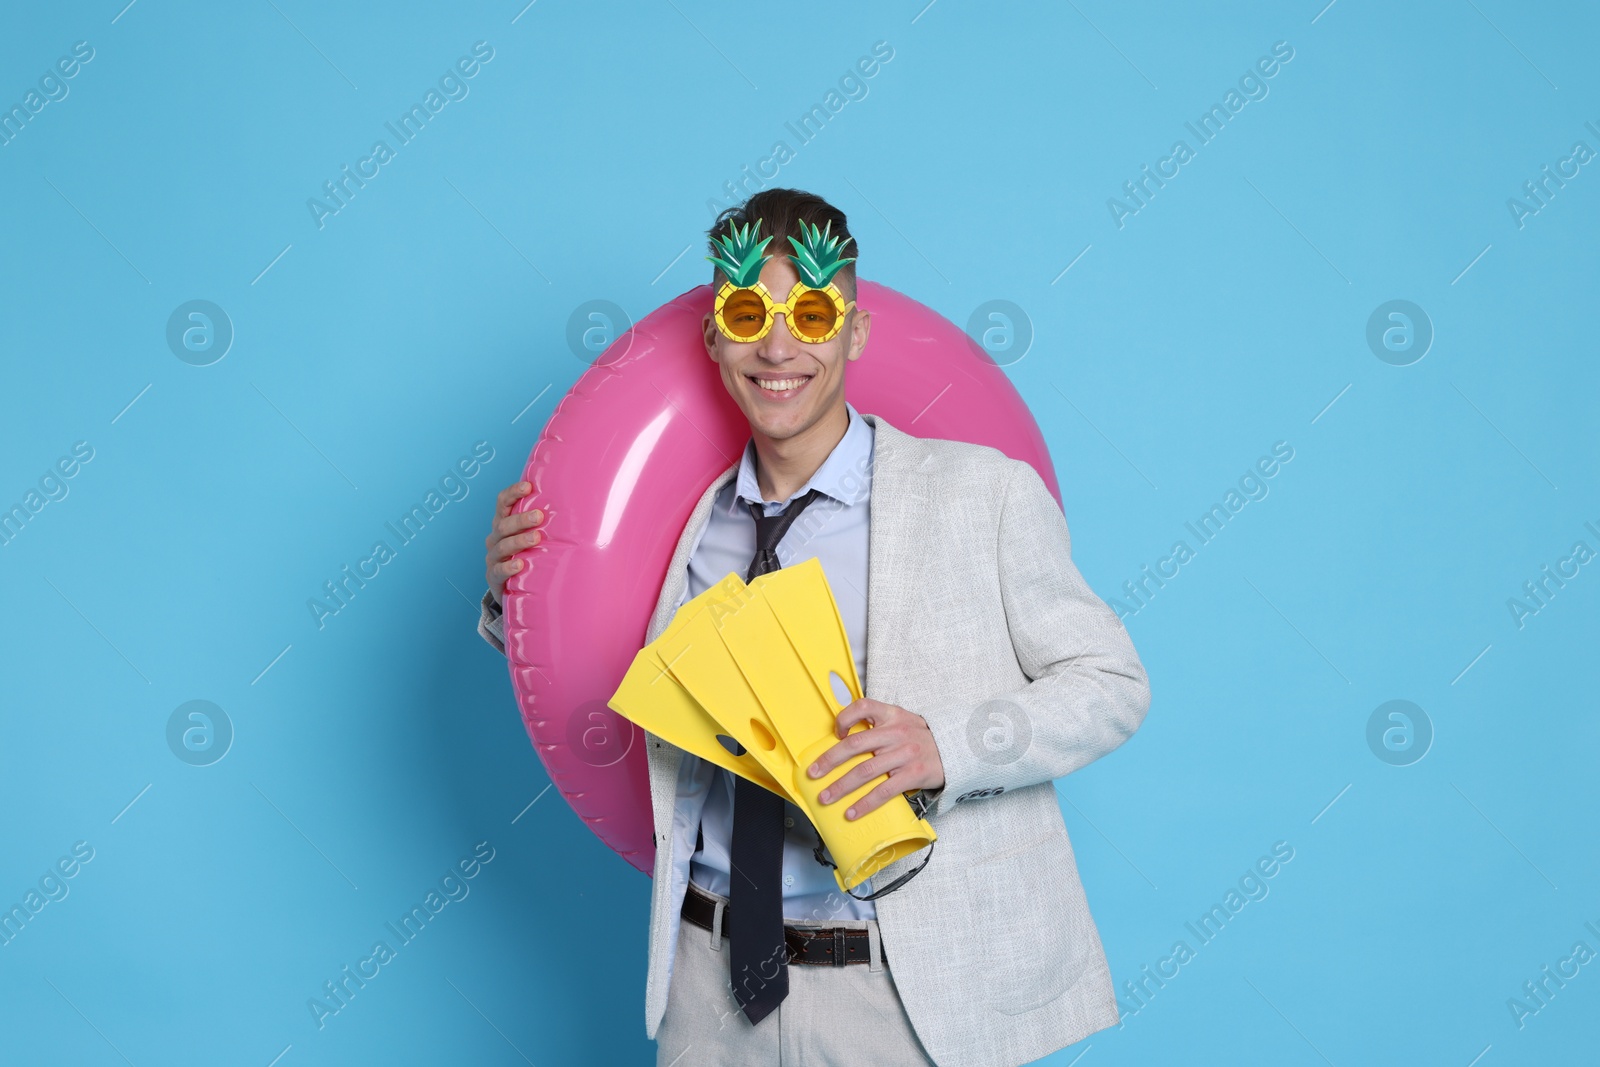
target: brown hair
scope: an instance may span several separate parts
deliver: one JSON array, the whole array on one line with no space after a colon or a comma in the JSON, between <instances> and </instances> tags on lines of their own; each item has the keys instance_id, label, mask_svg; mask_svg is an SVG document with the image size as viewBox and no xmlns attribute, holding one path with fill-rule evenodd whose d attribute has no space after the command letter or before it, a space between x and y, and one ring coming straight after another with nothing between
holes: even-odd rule
<instances>
[{"instance_id":1,"label":"brown hair","mask_svg":"<svg viewBox=\"0 0 1600 1067\"><path fill-rule=\"evenodd\" d=\"M818 195L796 189L774 188L761 191L749 197L743 204L725 209L718 216L708 233L708 251L715 255L719 250L709 241L727 235L732 226L761 221L760 237L774 236L764 251L776 256L785 256L794 253L788 237L801 238L800 223L826 228L831 224L831 235L849 239L842 247L842 255L858 256L857 247L849 231L845 214ZM853 295L856 281L856 261L843 266L836 276L847 295ZM714 266L712 283L717 285L726 280L719 268Z\"/></svg>"}]
</instances>

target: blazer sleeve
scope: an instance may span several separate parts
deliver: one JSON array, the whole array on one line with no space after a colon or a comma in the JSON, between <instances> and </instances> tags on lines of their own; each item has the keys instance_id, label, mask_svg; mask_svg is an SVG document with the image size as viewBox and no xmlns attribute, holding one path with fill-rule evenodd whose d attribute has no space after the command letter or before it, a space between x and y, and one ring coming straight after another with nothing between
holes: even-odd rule
<instances>
[{"instance_id":1,"label":"blazer sleeve","mask_svg":"<svg viewBox=\"0 0 1600 1067\"><path fill-rule=\"evenodd\" d=\"M1030 680L1023 688L928 717L947 779L933 811L941 814L954 804L1060 778L1118 747L1142 724L1150 699L1147 675L1118 616L1092 592L1072 561L1066 519L1037 472L1026 462L1014 461L1001 506L997 550L1000 589L1011 640L1019 665Z\"/></svg>"},{"instance_id":2,"label":"blazer sleeve","mask_svg":"<svg viewBox=\"0 0 1600 1067\"><path fill-rule=\"evenodd\" d=\"M481 610L478 631L481 637L500 653L505 655L502 609L492 592L486 591L480 605Z\"/></svg>"}]
</instances>

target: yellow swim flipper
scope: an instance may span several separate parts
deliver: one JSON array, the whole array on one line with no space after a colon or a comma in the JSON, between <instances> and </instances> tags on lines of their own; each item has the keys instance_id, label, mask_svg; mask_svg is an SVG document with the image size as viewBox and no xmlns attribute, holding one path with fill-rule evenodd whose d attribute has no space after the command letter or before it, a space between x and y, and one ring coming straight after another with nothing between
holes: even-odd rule
<instances>
[{"instance_id":1,"label":"yellow swim flipper","mask_svg":"<svg viewBox=\"0 0 1600 1067\"><path fill-rule=\"evenodd\" d=\"M854 698L860 698L861 690L846 632L820 562L814 558L755 578L742 599L706 612L787 749L793 754L789 787L820 833L836 865L834 876L842 889L851 889L895 861L919 851L937 838L928 821L917 818L903 795L898 794L872 812L850 821L843 816L850 804L887 779L883 774L825 806L816 799L821 791L871 755L862 752L821 778L813 779L804 769L837 742L836 717L842 705L834 695L829 675L837 672ZM861 723L850 732L871 728Z\"/></svg>"},{"instance_id":2,"label":"yellow swim flipper","mask_svg":"<svg viewBox=\"0 0 1600 1067\"><path fill-rule=\"evenodd\" d=\"M683 605L661 636L638 653L608 706L632 722L683 749L786 798L790 795L775 776L748 752L736 757L717 737L730 733L672 672L673 658L662 654L665 643L678 638L693 619L702 614L710 603L742 594L746 585L732 572L724 580ZM741 686L743 681L729 664L726 668ZM792 776L785 770L783 781Z\"/></svg>"},{"instance_id":3,"label":"yellow swim flipper","mask_svg":"<svg viewBox=\"0 0 1600 1067\"><path fill-rule=\"evenodd\" d=\"M741 744L746 754L736 758L744 767L752 759L766 775L766 779L734 767L730 768L787 799L798 801L787 784L793 779L793 759L764 707L720 637L714 619L737 609L728 601L714 601L671 636L664 634L656 643L659 657L675 678L721 727L720 732ZM740 589L740 602L748 598L748 589Z\"/></svg>"},{"instance_id":4,"label":"yellow swim flipper","mask_svg":"<svg viewBox=\"0 0 1600 1067\"><path fill-rule=\"evenodd\" d=\"M929 845L937 836L928 821L917 818L901 793L871 812L851 821L843 816L850 804L887 779L883 774L827 805L818 803L818 793L871 755L859 753L821 779L812 779L803 769L838 742L835 723L842 705L830 678L837 673L852 700L863 695L848 638L820 561L813 559L760 576L747 585L734 573L683 605L664 632L639 653L608 705L631 721L678 746L755 783L803 808L823 839L836 866L833 875L842 889L851 890L890 864ZM724 740L743 746L736 757ZM871 728L862 722L851 733Z\"/></svg>"}]
</instances>

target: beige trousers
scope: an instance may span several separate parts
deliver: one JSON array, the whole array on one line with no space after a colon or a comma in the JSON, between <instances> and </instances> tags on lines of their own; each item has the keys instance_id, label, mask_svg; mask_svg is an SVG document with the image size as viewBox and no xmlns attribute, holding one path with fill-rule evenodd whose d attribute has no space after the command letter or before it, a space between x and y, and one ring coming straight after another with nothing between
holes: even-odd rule
<instances>
[{"instance_id":1,"label":"beige trousers","mask_svg":"<svg viewBox=\"0 0 1600 1067\"><path fill-rule=\"evenodd\" d=\"M658 1031L658 1067L891 1067L927 1067L933 1063L922 1047L903 1008L887 962L843 966L789 965L789 992L779 1007L754 1027L739 1009L729 979L729 941L685 920L681 923L664 1019ZM868 929L876 936L874 920L853 920L825 924Z\"/></svg>"}]
</instances>

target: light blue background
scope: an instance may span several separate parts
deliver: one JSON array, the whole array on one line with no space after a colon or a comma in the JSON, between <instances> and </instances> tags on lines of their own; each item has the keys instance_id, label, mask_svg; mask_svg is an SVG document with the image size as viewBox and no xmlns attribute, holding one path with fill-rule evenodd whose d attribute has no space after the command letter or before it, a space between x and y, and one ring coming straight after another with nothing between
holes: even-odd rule
<instances>
[{"instance_id":1,"label":"light blue background","mask_svg":"<svg viewBox=\"0 0 1600 1067\"><path fill-rule=\"evenodd\" d=\"M1295 458L1128 623L1155 693L1146 725L1125 748L1057 785L1118 987L1158 960L1278 840L1295 859L1135 1015L1048 1063L1501 1064L1576 1062L1600 1040L1600 962L1590 963L1519 1030L1506 1003L1600 924L1595 643L1600 567L1590 563L1519 629L1506 602L1581 539L1600 550L1594 319L1600 164L1590 164L1520 229L1505 203L1600 124L1593 8L1474 0L1414 4L986 5L949 1L772 9L726 2L345 5L103 1L10 8L0 21L0 100L7 108L80 39L96 55L0 154L4 203L0 505L9 508L78 440L95 456L0 553L5 638L0 655L0 904L16 903L80 839L95 856L0 954L0 1060L86 1064L653 1063L641 1022L648 881L616 859L566 810L525 738L501 659L473 631L492 492L514 479L546 416L586 365L565 343L568 316L585 300L610 299L636 318L705 278L706 204L782 138L798 151L773 182L821 192L849 213L867 274L964 323L983 300L1010 299L1032 319L1033 348L1008 369L1051 444L1080 567L1102 597L1113 597L1280 440ZM480 39L495 51L469 87L320 231L305 204ZM496 851L470 888L319 1031L306 1005L481 840ZM481 439L496 458L321 631L305 605ZM1280 40L1295 58L1121 230L1105 206ZM1405 368L1379 361L1364 340L1368 315L1391 298L1417 302L1436 329L1426 358ZM191 367L166 347L167 317L192 298L224 307L237 335L220 363ZM237 733L224 760L193 768L167 748L168 716L194 698L221 705ZM1420 763L1391 767L1367 748L1367 717L1391 698L1421 705L1436 733ZM895 55L809 145L784 130L879 40Z\"/></svg>"}]
</instances>

